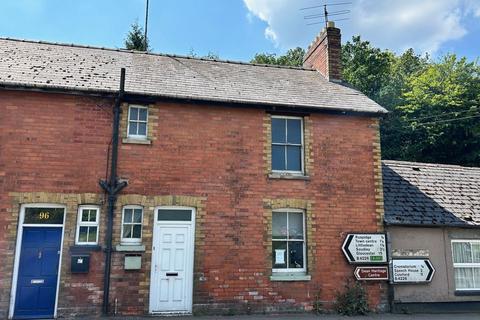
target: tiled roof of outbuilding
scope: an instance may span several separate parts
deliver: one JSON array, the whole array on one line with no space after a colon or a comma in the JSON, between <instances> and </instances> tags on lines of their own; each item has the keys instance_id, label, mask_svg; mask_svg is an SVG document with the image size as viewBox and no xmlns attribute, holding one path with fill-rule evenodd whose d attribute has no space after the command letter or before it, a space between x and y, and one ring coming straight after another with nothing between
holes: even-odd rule
<instances>
[{"instance_id":1,"label":"tiled roof of outbuilding","mask_svg":"<svg viewBox=\"0 0 480 320\"><path fill-rule=\"evenodd\" d=\"M451 165L433 164L397 161L383 161L383 173L385 220L386 224L395 225L419 225L442 226L480 226L480 167L466 167Z\"/></svg>"},{"instance_id":2,"label":"tiled roof of outbuilding","mask_svg":"<svg viewBox=\"0 0 480 320\"><path fill-rule=\"evenodd\" d=\"M346 86L326 81L318 72L308 69L271 66L225 61L221 61L136 52L126 50L97 48L82 46L28 41L0 38L0 87L20 87L110 93L118 90L121 66L126 68L126 93L162 97L211 101L314 108L333 110L375 113L386 113L385 109L358 91Z\"/></svg>"}]
</instances>

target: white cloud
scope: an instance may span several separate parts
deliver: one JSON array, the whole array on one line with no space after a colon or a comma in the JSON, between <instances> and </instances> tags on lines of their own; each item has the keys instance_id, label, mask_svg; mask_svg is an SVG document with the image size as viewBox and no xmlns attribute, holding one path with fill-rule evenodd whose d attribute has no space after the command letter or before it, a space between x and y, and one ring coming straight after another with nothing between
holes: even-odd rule
<instances>
[{"instance_id":1,"label":"white cloud","mask_svg":"<svg viewBox=\"0 0 480 320\"><path fill-rule=\"evenodd\" d=\"M480 16L480 4L478 0L381 0L354 0L353 4L345 6L330 6L330 12L346 9L352 10L347 16L350 20L344 21L338 21L337 25L342 29L342 34L344 41L350 39L352 35L360 34L363 39L370 41L376 46L393 50L400 52L410 47L422 52L435 53L440 47L445 42L462 38L467 32L464 21L474 15ZM283 50L298 46L306 47L323 25L307 26L307 22L312 21L303 19L306 14L322 13L322 8L303 10L301 8L317 5L319 3L312 0L243 0L249 12L266 23L265 32L265 37ZM332 16L332 18L342 18L345 16ZM345 2L342 0L337 0L336 2Z\"/></svg>"}]
</instances>

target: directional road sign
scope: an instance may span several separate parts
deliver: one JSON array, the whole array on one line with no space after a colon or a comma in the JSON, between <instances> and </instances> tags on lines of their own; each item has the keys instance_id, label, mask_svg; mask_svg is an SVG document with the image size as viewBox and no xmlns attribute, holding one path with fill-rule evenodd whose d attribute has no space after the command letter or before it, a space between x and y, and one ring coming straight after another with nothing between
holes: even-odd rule
<instances>
[{"instance_id":1,"label":"directional road sign","mask_svg":"<svg viewBox=\"0 0 480 320\"><path fill-rule=\"evenodd\" d=\"M393 283L425 283L431 281L435 272L434 267L428 259L392 259L392 277Z\"/></svg>"},{"instance_id":2,"label":"directional road sign","mask_svg":"<svg viewBox=\"0 0 480 320\"><path fill-rule=\"evenodd\" d=\"M342 250L350 264L368 264L377 263L381 264L387 263L387 255L385 234L378 233L366 234L362 234L348 234L342 246Z\"/></svg>"},{"instance_id":3,"label":"directional road sign","mask_svg":"<svg viewBox=\"0 0 480 320\"><path fill-rule=\"evenodd\" d=\"M357 280L376 281L387 280L389 279L388 274L388 266L357 266L355 269L354 274Z\"/></svg>"}]
</instances>

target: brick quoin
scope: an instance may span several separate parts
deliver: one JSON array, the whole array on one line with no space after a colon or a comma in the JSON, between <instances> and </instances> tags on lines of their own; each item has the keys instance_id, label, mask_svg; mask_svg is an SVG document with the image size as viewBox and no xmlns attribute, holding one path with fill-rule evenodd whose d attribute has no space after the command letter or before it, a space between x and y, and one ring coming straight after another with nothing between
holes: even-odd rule
<instances>
[{"instance_id":1,"label":"brick quoin","mask_svg":"<svg viewBox=\"0 0 480 320\"><path fill-rule=\"evenodd\" d=\"M114 223L114 246L120 242L121 205L132 199L154 203L158 197L175 196L183 201L198 201L203 216L200 223L201 241L195 243L194 310L234 310L238 312L256 312L293 309L310 310L318 298L328 309L347 280L353 278L353 267L347 263L341 251L341 245L347 232L381 232L378 183L379 148L378 133L378 118L316 113L309 114L310 137L309 180L286 180L269 178L265 151L266 137L264 122L268 114L260 108L233 108L229 106L158 102L150 107L155 124L150 145L120 143L118 175L130 183L121 193ZM77 205L93 202L101 205L100 245L104 245L106 204L97 180L105 178L107 167L107 152L112 130L111 100L62 94L12 91L0 91L0 254L6 263L0 263L0 317L5 317L9 306L18 219L18 205L30 198L38 202L55 197L68 201L58 307L59 316L97 314L101 311L104 258L103 251L93 252L89 274L70 274L70 246L74 244ZM311 280L299 282L274 282L270 280L271 253L264 244L270 241L265 216L265 200L298 199L310 203L313 218L311 224L312 259L307 266ZM142 240L147 249L142 255L142 269L138 271L123 271L123 252L113 252L110 305L120 314L143 314L148 312L152 222L152 213L145 212ZM382 309L386 303L386 283L370 283L366 285L371 308Z\"/></svg>"}]
</instances>

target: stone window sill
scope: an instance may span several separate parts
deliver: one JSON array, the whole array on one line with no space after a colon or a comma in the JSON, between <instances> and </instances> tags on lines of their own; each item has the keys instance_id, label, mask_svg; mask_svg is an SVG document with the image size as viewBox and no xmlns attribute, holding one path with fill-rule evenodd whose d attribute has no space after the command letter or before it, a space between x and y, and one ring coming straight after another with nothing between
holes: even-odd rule
<instances>
[{"instance_id":1,"label":"stone window sill","mask_svg":"<svg viewBox=\"0 0 480 320\"><path fill-rule=\"evenodd\" d=\"M300 174L284 173L277 172L273 172L269 174L268 173L268 178L271 179L278 179L297 180L310 180L310 176Z\"/></svg>"},{"instance_id":2,"label":"stone window sill","mask_svg":"<svg viewBox=\"0 0 480 320\"><path fill-rule=\"evenodd\" d=\"M480 296L480 290L456 290L454 293L455 296Z\"/></svg>"},{"instance_id":3,"label":"stone window sill","mask_svg":"<svg viewBox=\"0 0 480 320\"><path fill-rule=\"evenodd\" d=\"M145 252L145 245L128 245L118 244L120 245L116 245L115 250L118 252Z\"/></svg>"},{"instance_id":4,"label":"stone window sill","mask_svg":"<svg viewBox=\"0 0 480 320\"><path fill-rule=\"evenodd\" d=\"M139 139L127 138L123 138L122 141L125 144L137 144L150 145L152 143L151 140L147 139Z\"/></svg>"},{"instance_id":5,"label":"stone window sill","mask_svg":"<svg viewBox=\"0 0 480 320\"><path fill-rule=\"evenodd\" d=\"M285 274L274 274L270 276L270 280L273 281L309 281L311 280L311 276L310 275L302 274L293 274L287 273Z\"/></svg>"}]
</instances>

